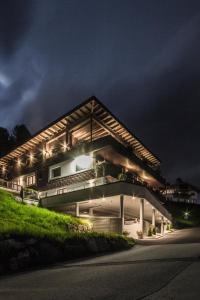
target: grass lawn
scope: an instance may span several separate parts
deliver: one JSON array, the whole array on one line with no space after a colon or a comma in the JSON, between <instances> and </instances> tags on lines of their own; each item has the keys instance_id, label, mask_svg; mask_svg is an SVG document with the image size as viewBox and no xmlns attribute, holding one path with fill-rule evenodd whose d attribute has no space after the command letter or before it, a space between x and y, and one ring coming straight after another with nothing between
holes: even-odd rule
<instances>
[{"instance_id":1,"label":"grass lawn","mask_svg":"<svg viewBox=\"0 0 200 300\"><path fill-rule=\"evenodd\" d=\"M109 234L90 232L70 232L68 228L68 224L79 224L83 225L87 228L91 225L89 221L81 219L68 215L60 214L46 209L33 206L29 206L18 202L14 199L13 195L0 189L0 236L24 236L33 237L41 239L47 239L53 241L58 241L63 242L69 239L86 239L90 237L103 237L122 240L127 242L133 245L133 240L129 239L124 236L119 235L115 234Z\"/></svg>"},{"instance_id":2,"label":"grass lawn","mask_svg":"<svg viewBox=\"0 0 200 300\"><path fill-rule=\"evenodd\" d=\"M174 202L167 202L165 205L165 206L172 215L173 219L174 219L175 227L180 228L191 227L200 226L200 205L195 204L191 204ZM186 213L188 214L188 217L186 218L185 212Z\"/></svg>"}]
</instances>

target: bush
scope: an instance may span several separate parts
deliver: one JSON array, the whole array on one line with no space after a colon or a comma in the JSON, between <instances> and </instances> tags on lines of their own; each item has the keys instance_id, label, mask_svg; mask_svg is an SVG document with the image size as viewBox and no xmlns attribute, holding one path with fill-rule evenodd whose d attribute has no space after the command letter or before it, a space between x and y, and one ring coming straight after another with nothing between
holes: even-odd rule
<instances>
[{"instance_id":1,"label":"bush","mask_svg":"<svg viewBox=\"0 0 200 300\"><path fill-rule=\"evenodd\" d=\"M152 234L155 235L156 235L156 227L153 227L152 230Z\"/></svg>"},{"instance_id":2,"label":"bush","mask_svg":"<svg viewBox=\"0 0 200 300\"><path fill-rule=\"evenodd\" d=\"M147 235L150 237L151 235L152 237L152 231L151 227L149 227Z\"/></svg>"}]
</instances>

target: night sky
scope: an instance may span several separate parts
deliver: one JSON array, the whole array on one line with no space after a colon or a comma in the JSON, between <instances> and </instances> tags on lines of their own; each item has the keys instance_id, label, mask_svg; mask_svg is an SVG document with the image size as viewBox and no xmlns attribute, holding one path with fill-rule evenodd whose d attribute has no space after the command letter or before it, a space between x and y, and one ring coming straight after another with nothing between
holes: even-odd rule
<instances>
[{"instance_id":1,"label":"night sky","mask_svg":"<svg viewBox=\"0 0 200 300\"><path fill-rule=\"evenodd\" d=\"M78 0L36 0L32 1L24 0L0 0L0 126L10 128L17 123L24 122L33 133L92 95L95 95L143 141L161 160L163 164L163 173L171 183L175 178L180 177L200 186L200 121L200 1L184 0L153 1L115 0Z\"/></svg>"}]
</instances>

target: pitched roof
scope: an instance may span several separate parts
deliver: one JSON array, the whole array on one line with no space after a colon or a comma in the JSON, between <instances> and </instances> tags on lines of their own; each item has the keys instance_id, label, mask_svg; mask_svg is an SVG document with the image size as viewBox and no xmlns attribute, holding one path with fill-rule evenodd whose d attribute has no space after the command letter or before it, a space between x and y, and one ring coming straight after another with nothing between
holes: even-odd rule
<instances>
[{"instance_id":1,"label":"pitched roof","mask_svg":"<svg viewBox=\"0 0 200 300\"><path fill-rule=\"evenodd\" d=\"M119 139L128 146L132 147L134 152L141 158L147 160L151 164L155 166L160 166L160 160L132 133L127 129L125 125L120 122L94 95L88 99L77 106L72 110L62 116L39 131L31 137L28 141L21 145L16 148L0 159L0 165L5 165L11 160L19 157L28 151L29 151L38 145L39 143L47 141L60 132L63 132L67 126L79 121L81 119L85 118L91 114L91 109L93 112L93 116L95 121L102 125L105 131L109 130L111 134L112 134Z\"/></svg>"}]
</instances>

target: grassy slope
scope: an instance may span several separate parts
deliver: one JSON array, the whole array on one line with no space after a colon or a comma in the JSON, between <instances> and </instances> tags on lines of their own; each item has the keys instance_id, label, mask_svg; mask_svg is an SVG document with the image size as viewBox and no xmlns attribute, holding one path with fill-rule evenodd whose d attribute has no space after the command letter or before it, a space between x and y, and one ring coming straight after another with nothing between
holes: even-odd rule
<instances>
[{"instance_id":1,"label":"grassy slope","mask_svg":"<svg viewBox=\"0 0 200 300\"><path fill-rule=\"evenodd\" d=\"M25 234L29 235L46 236L51 236L64 237L66 234L67 224L85 224L86 222L72 216L60 214L55 212L50 211L46 209L37 207L24 205L15 201L12 195L0 189L0 234L7 233Z\"/></svg>"},{"instance_id":2,"label":"grassy slope","mask_svg":"<svg viewBox=\"0 0 200 300\"><path fill-rule=\"evenodd\" d=\"M200 226L200 205L193 204L179 203L173 202L169 202L165 204L165 206L172 215L175 222L175 226L179 228L189 227ZM189 214L188 220L184 218L184 214L186 211L190 213Z\"/></svg>"},{"instance_id":3,"label":"grassy slope","mask_svg":"<svg viewBox=\"0 0 200 300\"><path fill-rule=\"evenodd\" d=\"M129 240L130 245L134 243L129 239L120 235L108 234L103 234L91 232L85 233L74 233L67 231L67 224L85 224L89 225L89 221L82 220L69 215L65 215L50 211L46 209L37 207L24 205L15 201L12 195L0 189L0 235L15 236L27 236L39 238L45 238L49 239L53 241L59 240L60 241L64 241L68 239L84 239L91 236L98 237L108 237L115 238L121 240Z\"/></svg>"}]
</instances>

